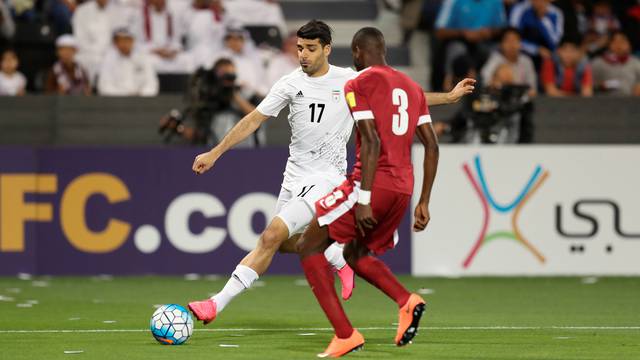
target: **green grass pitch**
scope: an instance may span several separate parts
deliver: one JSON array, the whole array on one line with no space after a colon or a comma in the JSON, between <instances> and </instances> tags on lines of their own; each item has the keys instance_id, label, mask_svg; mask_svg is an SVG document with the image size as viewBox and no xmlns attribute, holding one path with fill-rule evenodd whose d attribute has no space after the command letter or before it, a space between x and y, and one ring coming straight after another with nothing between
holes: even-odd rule
<instances>
[{"instance_id":1,"label":"green grass pitch","mask_svg":"<svg viewBox=\"0 0 640 360\"><path fill-rule=\"evenodd\" d=\"M312 359L326 347L332 335L328 322L301 277L265 276L254 288L236 299L215 322L206 327L197 323L194 335L186 344L179 346L162 346L152 338L147 326L155 304L176 303L185 305L189 299L200 299L221 288L226 278L187 281L181 277L116 277L112 279L84 277L59 277L24 280L0 277L0 359ZM346 303L347 313L366 338L365 350L347 355L347 359L475 359L509 360L516 359L600 359L607 360L640 359L640 278L600 278L590 282L580 278L474 278L457 279L400 277L410 290L429 289L433 292L424 296L429 304L419 332L412 345L400 349L393 345L397 308L390 300L366 283L359 281L352 299ZM83 351L66 355L65 351Z\"/></svg>"}]
</instances>

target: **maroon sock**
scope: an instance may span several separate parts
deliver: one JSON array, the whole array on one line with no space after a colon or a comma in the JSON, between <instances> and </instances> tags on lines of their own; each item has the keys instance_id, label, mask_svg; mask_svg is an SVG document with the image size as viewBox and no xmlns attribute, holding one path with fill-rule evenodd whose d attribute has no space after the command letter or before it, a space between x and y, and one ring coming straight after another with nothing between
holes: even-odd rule
<instances>
[{"instance_id":1,"label":"maroon sock","mask_svg":"<svg viewBox=\"0 0 640 360\"><path fill-rule=\"evenodd\" d=\"M302 259L301 262L308 282L314 294L334 329L336 334L340 338L349 338L352 334L354 330L343 309L335 291L334 282L334 275L323 253L319 253Z\"/></svg>"},{"instance_id":2,"label":"maroon sock","mask_svg":"<svg viewBox=\"0 0 640 360\"><path fill-rule=\"evenodd\" d=\"M397 303L399 307L405 305L409 298L410 294L397 279L386 265L380 260L372 256L364 256L357 260L353 269L357 275L364 279L371 284L378 288Z\"/></svg>"}]
</instances>

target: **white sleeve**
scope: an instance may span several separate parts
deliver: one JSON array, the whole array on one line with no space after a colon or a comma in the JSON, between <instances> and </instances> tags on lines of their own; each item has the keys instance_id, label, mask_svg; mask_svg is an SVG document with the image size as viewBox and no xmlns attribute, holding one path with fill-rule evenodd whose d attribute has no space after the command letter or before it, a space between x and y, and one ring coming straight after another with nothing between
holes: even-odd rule
<instances>
[{"instance_id":1,"label":"white sleeve","mask_svg":"<svg viewBox=\"0 0 640 360\"><path fill-rule=\"evenodd\" d=\"M262 115L276 117L283 108L289 103L290 99L287 93L287 82L285 78L281 78L271 89L263 101L257 106L257 109Z\"/></svg>"}]
</instances>

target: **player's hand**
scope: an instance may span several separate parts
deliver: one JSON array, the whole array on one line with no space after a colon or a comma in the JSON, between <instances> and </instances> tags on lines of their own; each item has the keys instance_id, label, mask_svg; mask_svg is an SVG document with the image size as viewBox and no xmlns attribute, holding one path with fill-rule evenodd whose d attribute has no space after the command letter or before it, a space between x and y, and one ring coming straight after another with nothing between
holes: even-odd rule
<instances>
[{"instance_id":1,"label":"player's hand","mask_svg":"<svg viewBox=\"0 0 640 360\"><path fill-rule=\"evenodd\" d=\"M365 236L365 231L372 229L377 224L377 220L373 216L372 208L370 204L368 205L357 204L355 209L356 221L356 226L359 230L362 236Z\"/></svg>"},{"instance_id":2,"label":"player's hand","mask_svg":"<svg viewBox=\"0 0 640 360\"><path fill-rule=\"evenodd\" d=\"M456 86L449 92L448 97L449 103L455 103L459 101L463 96L470 94L474 91L476 82L476 80L471 78L465 78L456 84Z\"/></svg>"},{"instance_id":3,"label":"player's hand","mask_svg":"<svg viewBox=\"0 0 640 360\"><path fill-rule=\"evenodd\" d=\"M210 152L206 152L201 154L196 157L192 166L192 170L197 174L202 174L210 169L211 169L218 157L214 153Z\"/></svg>"},{"instance_id":4,"label":"player's hand","mask_svg":"<svg viewBox=\"0 0 640 360\"><path fill-rule=\"evenodd\" d=\"M414 213L415 223L414 221L413 230L414 232L418 232L423 231L426 227L430 220L430 216L428 208L428 203L420 202L416 207Z\"/></svg>"}]
</instances>

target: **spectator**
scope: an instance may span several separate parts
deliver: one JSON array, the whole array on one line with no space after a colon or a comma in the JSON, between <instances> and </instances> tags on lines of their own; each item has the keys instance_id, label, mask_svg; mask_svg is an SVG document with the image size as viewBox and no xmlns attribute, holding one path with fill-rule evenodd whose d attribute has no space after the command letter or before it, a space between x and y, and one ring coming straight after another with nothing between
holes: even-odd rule
<instances>
[{"instance_id":1,"label":"spectator","mask_svg":"<svg viewBox=\"0 0 640 360\"><path fill-rule=\"evenodd\" d=\"M563 36L564 26L564 18L562 13L558 8L551 4L551 0L527 0L513 7L510 19L510 24L519 30L522 36L523 50L531 56L539 63L542 58L548 58L555 51Z\"/></svg>"},{"instance_id":2,"label":"spectator","mask_svg":"<svg viewBox=\"0 0 640 360\"><path fill-rule=\"evenodd\" d=\"M485 61L490 51L491 41L506 24L506 17L502 0L446 0L440 9L436 23L436 35L438 39L448 42L445 52L445 73L448 78L445 82L449 84L455 84L451 79L453 72L452 65L458 57L469 56L477 69Z\"/></svg>"},{"instance_id":3,"label":"spectator","mask_svg":"<svg viewBox=\"0 0 640 360\"><path fill-rule=\"evenodd\" d=\"M15 24L12 17L10 8L9 7L5 0L0 0L0 49L4 42L9 42L13 37L15 33Z\"/></svg>"},{"instance_id":4,"label":"spectator","mask_svg":"<svg viewBox=\"0 0 640 360\"><path fill-rule=\"evenodd\" d=\"M134 52L134 38L131 32L124 28L115 30L113 37L113 42L114 46L107 54L102 65L98 81L98 91L100 95L111 96L154 96L158 94L159 88L159 84L157 76L147 56L142 52Z\"/></svg>"},{"instance_id":5,"label":"spectator","mask_svg":"<svg viewBox=\"0 0 640 360\"><path fill-rule=\"evenodd\" d=\"M588 26L588 6L591 2L591 0L554 0L552 4L562 11L564 22L563 37L567 37L575 39L582 38L587 34Z\"/></svg>"},{"instance_id":6,"label":"spectator","mask_svg":"<svg viewBox=\"0 0 640 360\"><path fill-rule=\"evenodd\" d=\"M179 25L180 29L186 40L186 47L194 61L194 67L211 67L210 59L219 57L223 46L223 41L228 17L224 12L221 0L193 0L192 6L184 10L180 16Z\"/></svg>"},{"instance_id":7,"label":"spectator","mask_svg":"<svg viewBox=\"0 0 640 360\"><path fill-rule=\"evenodd\" d=\"M45 87L45 93L63 95L91 95L91 88L86 71L76 62L75 57L77 50L77 43L75 39L72 35L62 35L56 40L57 54L58 60L53 66L48 75Z\"/></svg>"},{"instance_id":8,"label":"spectator","mask_svg":"<svg viewBox=\"0 0 640 360\"><path fill-rule=\"evenodd\" d=\"M300 66L298 57L297 42L297 34L294 32L287 37L283 43L282 52L276 55L271 57L267 69L267 79L265 85L269 88L283 76L292 72Z\"/></svg>"},{"instance_id":9,"label":"spectator","mask_svg":"<svg viewBox=\"0 0 640 360\"><path fill-rule=\"evenodd\" d=\"M93 82L100 69L101 62L109 49L113 32L117 28L124 25L126 19L124 10L113 0L90 0L77 7L72 19L73 28L73 32L78 44L78 48L77 61L89 72L90 80Z\"/></svg>"},{"instance_id":10,"label":"spectator","mask_svg":"<svg viewBox=\"0 0 640 360\"><path fill-rule=\"evenodd\" d=\"M537 75L532 60L526 55L521 52L522 45L521 42L521 37L517 29L513 28L508 28L502 34L498 52L494 51L489 58L481 71L482 81L487 84L490 82L492 76L500 65L505 64L511 67L514 78L513 84L517 85L529 85L529 96L535 96L537 88Z\"/></svg>"},{"instance_id":11,"label":"spectator","mask_svg":"<svg viewBox=\"0 0 640 360\"><path fill-rule=\"evenodd\" d=\"M594 60L593 65L593 70L594 82L597 89L605 91L612 94L621 95L629 95L640 96L640 60L631 54L631 45L627 36L621 32L615 32L612 36L609 44L608 51L603 55Z\"/></svg>"},{"instance_id":12,"label":"spectator","mask_svg":"<svg viewBox=\"0 0 640 360\"><path fill-rule=\"evenodd\" d=\"M224 48L220 53L220 58L228 58L233 62L237 71L237 84L250 96L256 94L263 97L268 91L262 78L264 71L263 67L254 45L246 31L237 27L232 26L227 28L224 40Z\"/></svg>"},{"instance_id":13,"label":"spectator","mask_svg":"<svg viewBox=\"0 0 640 360\"><path fill-rule=\"evenodd\" d=\"M592 71L589 63L576 42L570 39L564 39L558 48L557 53L550 58L544 59L541 72L541 81L544 87L546 94L553 97L559 97L577 95L588 97L593 95Z\"/></svg>"},{"instance_id":14,"label":"spectator","mask_svg":"<svg viewBox=\"0 0 640 360\"><path fill-rule=\"evenodd\" d=\"M139 16L134 17L136 18L134 28L136 35L136 39L142 50L148 54L155 69L158 73L189 73L194 70L192 58L183 51L180 39L180 35L176 25L176 17L172 10L168 9L166 5L166 0L147 0L142 6Z\"/></svg>"},{"instance_id":15,"label":"spectator","mask_svg":"<svg viewBox=\"0 0 640 360\"><path fill-rule=\"evenodd\" d=\"M73 32L72 23L71 25L73 14L79 3L74 0L48 0L46 4L46 12L49 18L50 18L56 34L65 34Z\"/></svg>"},{"instance_id":16,"label":"spectator","mask_svg":"<svg viewBox=\"0 0 640 360\"><path fill-rule=\"evenodd\" d=\"M600 54L605 51L609 42L610 34L616 31L620 30L621 26L619 21L613 13L610 3L606 1L601 0L594 2L593 13L589 20L587 33L585 34L584 45L588 53L593 56Z\"/></svg>"},{"instance_id":17,"label":"spectator","mask_svg":"<svg viewBox=\"0 0 640 360\"><path fill-rule=\"evenodd\" d=\"M12 50L4 50L0 59L0 96L20 96L25 95L26 81L25 76L18 71L19 61L16 53Z\"/></svg>"},{"instance_id":18,"label":"spectator","mask_svg":"<svg viewBox=\"0 0 640 360\"><path fill-rule=\"evenodd\" d=\"M37 17L37 13L36 9L37 1L35 0L11 0L9 2L12 14L15 19L19 21L30 22L34 21Z\"/></svg>"}]
</instances>

